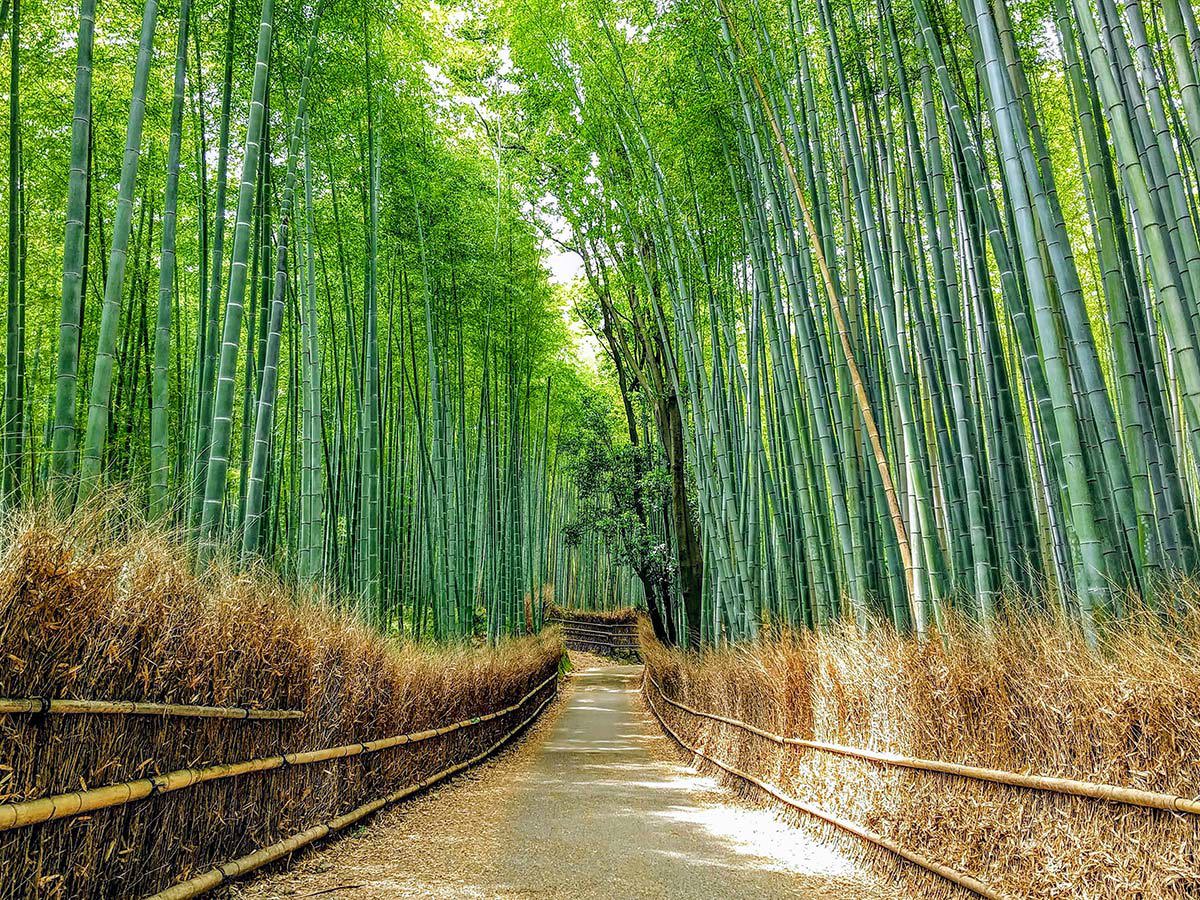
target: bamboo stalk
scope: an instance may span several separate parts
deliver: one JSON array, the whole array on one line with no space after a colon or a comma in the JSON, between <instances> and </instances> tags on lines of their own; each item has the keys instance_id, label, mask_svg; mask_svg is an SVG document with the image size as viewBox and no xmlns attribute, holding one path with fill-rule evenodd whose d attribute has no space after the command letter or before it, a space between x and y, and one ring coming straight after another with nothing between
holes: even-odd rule
<instances>
[{"instance_id":1,"label":"bamboo stalk","mask_svg":"<svg viewBox=\"0 0 1200 900\"><path fill-rule=\"evenodd\" d=\"M1111 784L1048 776L1030 775L1000 770L905 756L897 754L778 735L737 719L695 709L665 695L660 685L652 677L648 679L663 701L693 715L736 727L780 745L800 747L869 761L877 764L950 775L1004 785L1187 814L1200 815L1200 801L1171 794L1124 787Z\"/></svg>"},{"instance_id":2,"label":"bamboo stalk","mask_svg":"<svg viewBox=\"0 0 1200 900\"><path fill-rule=\"evenodd\" d=\"M441 771L418 783L407 786L384 797L373 800L327 822L307 829L283 840L221 865L185 882L180 883L151 896L146 900L183 900L203 894L231 879L241 877L344 828L387 806L420 792L486 759L507 743L538 716L554 698L553 694L548 697L527 717L498 741L482 752L469 759Z\"/></svg>"},{"instance_id":3,"label":"bamboo stalk","mask_svg":"<svg viewBox=\"0 0 1200 900\"><path fill-rule=\"evenodd\" d=\"M105 714L160 715L166 717L184 717L228 719L275 720L292 720L304 718L303 710L270 709L256 709L245 707L225 707L136 701L29 698L0 698L0 714Z\"/></svg>"},{"instance_id":4,"label":"bamboo stalk","mask_svg":"<svg viewBox=\"0 0 1200 900\"><path fill-rule=\"evenodd\" d=\"M683 748L726 772L755 786L784 804L820 819L830 825L854 835L894 854L905 860L978 896L996 900L1002 900L1005 896L972 876L964 874L934 861L858 824L786 794L772 785L725 763L688 744L664 721L647 692L642 688L647 704L666 733Z\"/></svg>"},{"instance_id":5,"label":"bamboo stalk","mask_svg":"<svg viewBox=\"0 0 1200 900\"><path fill-rule=\"evenodd\" d=\"M153 795L179 790L201 783L281 768L286 765L303 765L374 752L391 747L423 741L490 720L482 716L438 728L374 741L279 755L197 769L186 769L127 782L31 800L0 805L0 832L125 804ZM495 718L515 712L557 677L557 671L530 691L515 704L486 715Z\"/></svg>"}]
</instances>

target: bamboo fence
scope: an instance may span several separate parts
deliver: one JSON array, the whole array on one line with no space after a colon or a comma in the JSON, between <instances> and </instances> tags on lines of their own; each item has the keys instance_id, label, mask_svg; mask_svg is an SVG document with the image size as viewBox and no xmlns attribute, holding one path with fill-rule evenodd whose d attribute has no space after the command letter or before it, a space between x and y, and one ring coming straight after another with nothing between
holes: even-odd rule
<instances>
[{"instance_id":1,"label":"bamboo fence","mask_svg":"<svg viewBox=\"0 0 1200 900\"><path fill-rule=\"evenodd\" d=\"M178 770L137 780L26 801L0 804L0 832L130 803L150 796L179 790L198 784L242 775L366 754L427 740L490 721L516 711L558 676L555 672L514 704L506 708L441 727L364 742L314 750L295 752L202 768Z\"/></svg>"},{"instance_id":2,"label":"bamboo fence","mask_svg":"<svg viewBox=\"0 0 1200 900\"><path fill-rule=\"evenodd\" d=\"M566 616L560 611L555 617L548 619L548 623L561 625L564 633L564 641L569 648L601 653L611 656L623 655L639 658L641 649L637 622L608 622L574 619Z\"/></svg>"},{"instance_id":3,"label":"bamboo fence","mask_svg":"<svg viewBox=\"0 0 1200 900\"><path fill-rule=\"evenodd\" d=\"M1015 787L1192 815L1200 815L1200 801L1172 794L1143 790L1105 783L1020 773L905 756L892 753L779 735L737 719L696 709L666 695L656 680L647 677L661 699L684 712L738 728L782 746L799 747L864 760L883 766L890 766L953 776Z\"/></svg>"},{"instance_id":4,"label":"bamboo fence","mask_svg":"<svg viewBox=\"0 0 1200 900\"><path fill-rule=\"evenodd\" d=\"M232 879L239 878L347 827L385 807L413 795L482 761L497 751L534 720L555 697L552 693L528 716L496 742L480 753L433 775L418 783L407 786L384 797L373 800L329 821L312 827L278 842L216 867L195 877L150 896L146 900L184 900L204 894ZM521 701L523 702L546 685L548 679Z\"/></svg>"},{"instance_id":5,"label":"bamboo fence","mask_svg":"<svg viewBox=\"0 0 1200 900\"><path fill-rule=\"evenodd\" d=\"M294 720L304 718L303 710L261 709L245 707L224 707L135 701L37 698L0 698L0 714L115 714L196 718L248 720Z\"/></svg>"},{"instance_id":6,"label":"bamboo fence","mask_svg":"<svg viewBox=\"0 0 1200 900\"><path fill-rule=\"evenodd\" d=\"M783 804L819 819L829 825L858 837L926 871L978 896L994 900L1004 900L1005 896L972 876L964 874L928 858L856 823L788 795L773 785L728 764L689 744L664 721L647 690L643 686L643 694L650 709L665 732L684 749L729 774L758 788ZM659 689L660 698L667 699Z\"/></svg>"}]
</instances>

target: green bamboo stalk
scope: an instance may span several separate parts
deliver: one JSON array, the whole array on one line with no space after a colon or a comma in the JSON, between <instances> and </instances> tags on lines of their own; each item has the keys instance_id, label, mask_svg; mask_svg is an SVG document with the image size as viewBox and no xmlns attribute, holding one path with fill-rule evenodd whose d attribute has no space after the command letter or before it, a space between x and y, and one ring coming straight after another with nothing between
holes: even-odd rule
<instances>
[{"instance_id":1,"label":"green bamboo stalk","mask_svg":"<svg viewBox=\"0 0 1200 900\"><path fill-rule=\"evenodd\" d=\"M167 509L169 472L168 435L168 370L170 361L171 317L176 269L176 232L183 110L186 82L188 35L190 24L191 0L181 0L167 169L166 196L164 206L162 244L160 257L159 298L156 318L154 350L154 372L151 420L151 481L150 514L153 519L161 516Z\"/></svg>"},{"instance_id":2,"label":"green bamboo stalk","mask_svg":"<svg viewBox=\"0 0 1200 900\"><path fill-rule=\"evenodd\" d=\"M102 472L102 458L108 433L115 349L121 312L134 195L158 7L156 0L147 0L143 9L142 25L118 195L97 345L86 429L80 464L79 502L86 500L99 488Z\"/></svg>"}]
</instances>

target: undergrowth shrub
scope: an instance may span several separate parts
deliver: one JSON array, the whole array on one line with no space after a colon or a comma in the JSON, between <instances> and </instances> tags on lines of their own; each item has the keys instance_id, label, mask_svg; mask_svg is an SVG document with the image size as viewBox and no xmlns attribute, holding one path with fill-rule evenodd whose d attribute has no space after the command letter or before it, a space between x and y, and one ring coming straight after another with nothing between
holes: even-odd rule
<instances>
[{"instance_id":1,"label":"undergrowth shrub","mask_svg":"<svg viewBox=\"0 0 1200 900\"><path fill-rule=\"evenodd\" d=\"M778 734L983 767L1101 782L1191 797L1200 796L1200 614L1192 607L1165 624L1149 614L1109 635L1100 651L1091 652L1073 630L1034 619L999 623L987 634L961 622L948 625L943 638L917 643L882 627L860 636L851 628L834 628L820 633L777 635L746 646L692 655L667 650L641 627L647 670L668 696L701 710L739 719ZM1034 791L875 764L809 749L784 748L752 734L657 703L660 714L686 741L729 764L779 786L791 795L861 824L1013 897L1131 900L1200 897L1200 821L1197 817ZM880 868L916 880L920 896L956 896L956 890L839 831L826 834ZM797 812L788 814L806 826L818 821Z\"/></svg>"},{"instance_id":2,"label":"undergrowth shrub","mask_svg":"<svg viewBox=\"0 0 1200 900\"><path fill-rule=\"evenodd\" d=\"M0 715L0 802L15 802L187 768L372 740L458 721L510 705L557 670L562 651L557 631L509 642L497 648L404 646L371 632L329 606L300 597L272 575L218 565L202 577L193 576L187 556L168 536L137 526L122 529L120 541L103 521L83 515L66 525L43 515L26 515L10 523L0 548L0 696L138 700L185 704L300 709L304 719L279 721L187 719L120 715ZM362 756L215 781L83 816L0 832L0 898L125 898L145 895L422 779L481 751L504 735L554 689L551 684L518 713L431 740Z\"/></svg>"}]
</instances>

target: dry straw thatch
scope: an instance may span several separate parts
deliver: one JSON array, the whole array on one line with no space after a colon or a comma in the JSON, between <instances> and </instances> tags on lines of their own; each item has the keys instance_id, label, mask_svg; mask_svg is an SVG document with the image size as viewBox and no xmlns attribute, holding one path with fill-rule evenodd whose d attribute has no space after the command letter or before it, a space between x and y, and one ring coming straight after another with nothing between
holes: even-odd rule
<instances>
[{"instance_id":1,"label":"dry straw thatch","mask_svg":"<svg viewBox=\"0 0 1200 900\"><path fill-rule=\"evenodd\" d=\"M864 637L838 628L818 635L780 635L742 648L689 656L658 646L643 625L643 645L648 671L668 696L701 710L738 719L775 734L972 766L1113 784L1189 797L1200 795L1200 644L1200 615L1191 610L1165 628L1149 619L1112 637L1100 653L1092 653L1068 630L1037 622L1008 622L984 636L952 623L943 640L917 645L881 628ZM1200 817L1036 791L889 766L799 747L784 747L739 728L697 717L660 702L662 719L689 744L795 797L862 826L943 865L975 877L1009 897L1140 900L1200 896ZM885 872L913 880L922 897L963 896L963 891L827 827L825 833ZM813 818L794 812L798 824L813 825ZM731 783L761 798L761 793L731 778Z\"/></svg>"},{"instance_id":2,"label":"dry straw thatch","mask_svg":"<svg viewBox=\"0 0 1200 900\"><path fill-rule=\"evenodd\" d=\"M304 710L303 720L214 720L112 715L0 716L0 802L20 801L182 769L378 739L480 716L512 703L557 670L562 649L557 633L513 642L498 649L403 647L371 633L322 605L299 601L287 588L267 575L219 568L197 579L176 543L149 531L130 529L118 546L83 519L66 525L27 515L3 535L0 590L0 696L121 699L152 702ZM501 717L427 741L369 754L211 782L112 809L0 833L0 899L37 897L108 898L142 896L320 823L468 759L508 732L518 719Z\"/></svg>"},{"instance_id":3,"label":"dry straw thatch","mask_svg":"<svg viewBox=\"0 0 1200 900\"><path fill-rule=\"evenodd\" d=\"M609 610L590 610L559 607L554 604L549 604L546 610L546 618L551 619L559 619L585 623L593 623L601 625L636 624L638 620L638 614L636 610L628 607Z\"/></svg>"}]
</instances>

